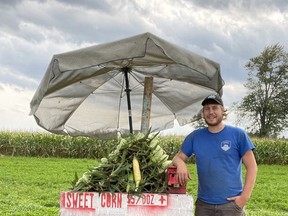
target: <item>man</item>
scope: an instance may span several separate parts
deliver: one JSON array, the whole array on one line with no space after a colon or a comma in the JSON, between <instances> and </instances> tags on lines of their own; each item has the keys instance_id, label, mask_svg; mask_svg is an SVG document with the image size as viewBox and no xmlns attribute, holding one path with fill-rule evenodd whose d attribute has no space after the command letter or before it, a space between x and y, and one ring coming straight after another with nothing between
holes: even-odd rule
<instances>
[{"instance_id":1,"label":"man","mask_svg":"<svg viewBox=\"0 0 288 216\"><path fill-rule=\"evenodd\" d=\"M177 168L177 173L180 184L185 185L191 177L185 162L191 155L195 155L198 177L198 195L196 203L195 216L212 216L216 215L231 216L241 216L245 215L244 207L251 195L255 183L257 171L257 166L253 152L254 146L250 139L244 130L234 127L226 125L222 121L224 116L226 115L222 99L217 95L210 95L203 100L202 104L203 108L202 111L203 117L208 127L195 130L186 137L182 145L180 150L173 159L173 163ZM244 182L244 186L242 186L242 162L246 169L246 174Z\"/></svg>"}]
</instances>

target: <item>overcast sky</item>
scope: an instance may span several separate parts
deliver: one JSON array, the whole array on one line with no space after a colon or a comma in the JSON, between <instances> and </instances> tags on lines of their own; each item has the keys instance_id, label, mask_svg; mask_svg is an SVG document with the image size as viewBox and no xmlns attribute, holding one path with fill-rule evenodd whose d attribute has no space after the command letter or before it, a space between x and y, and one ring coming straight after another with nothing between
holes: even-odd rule
<instances>
[{"instance_id":1,"label":"overcast sky","mask_svg":"<svg viewBox=\"0 0 288 216\"><path fill-rule=\"evenodd\" d=\"M92 45L109 42L147 32L154 34L170 42L213 60L221 64L221 73L225 82L223 98L224 102L227 107L240 100L245 95L246 91L243 85L247 78L247 72L244 67L251 57L259 56L265 47L278 43L288 49L288 0L152 0L148 1L144 0L49 0L45 1L27 0L0 0L0 130L25 130L30 131L41 130L36 124L33 117L29 115L30 109L29 104L42 78L53 55Z\"/></svg>"}]
</instances>

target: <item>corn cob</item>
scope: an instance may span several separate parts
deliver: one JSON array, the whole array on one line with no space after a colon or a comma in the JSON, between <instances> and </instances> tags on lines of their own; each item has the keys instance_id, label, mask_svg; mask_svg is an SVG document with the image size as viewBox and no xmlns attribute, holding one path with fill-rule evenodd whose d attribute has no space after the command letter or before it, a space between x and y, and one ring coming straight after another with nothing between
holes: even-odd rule
<instances>
[{"instance_id":1,"label":"corn cob","mask_svg":"<svg viewBox=\"0 0 288 216\"><path fill-rule=\"evenodd\" d=\"M160 139L157 138L157 134L149 137L149 132L146 134L138 134L119 139L117 147L105 158L101 158L100 163L95 167L89 168L89 172L84 174L80 181L77 175L72 183L73 191L87 191L108 192L106 191L115 192L121 192L134 193L138 194L147 192L152 193L167 193L168 189L167 185L165 182L165 170L171 161L168 161L168 156L160 145ZM139 162L141 163L141 169L140 171Z\"/></svg>"},{"instance_id":2,"label":"corn cob","mask_svg":"<svg viewBox=\"0 0 288 216\"><path fill-rule=\"evenodd\" d=\"M130 173L128 177L128 181L126 189L126 192L129 193L131 189L135 187L134 184L134 180L133 173Z\"/></svg>"},{"instance_id":3,"label":"corn cob","mask_svg":"<svg viewBox=\"0 0 288 216\"><path fill-rule=\"evenodd\" d=\"M134 155L133 160L133 171L135 184L136 188L135 191L137 191L138 190L141 179L141 173L139 163L136 157Z\"/></svg>"}]
</instances>

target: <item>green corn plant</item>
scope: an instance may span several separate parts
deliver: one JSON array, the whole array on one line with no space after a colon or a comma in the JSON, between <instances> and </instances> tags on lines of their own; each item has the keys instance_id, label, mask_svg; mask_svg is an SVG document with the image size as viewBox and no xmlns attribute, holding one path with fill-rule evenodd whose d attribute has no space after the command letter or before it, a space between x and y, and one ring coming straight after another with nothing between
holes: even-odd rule
<instances>
[{"instance_id":1,"label":"green corn plant","mask_svg":"<svg viewBox=\"0 0 288 216\"><path fill-rule=\"evenodd\" d=\"M150 129L147 134L140 134L132 135L120 139L116 145L115 150L109 154L107 158L102 158L98 166L90 168L88 172L85 172L81 178L72 180L72 189L70 190L75 191L118 192L137 193L149 192L150 193L168 193L168 188L165 179L165 171L167 166L171 165L171 161L168 160L168 156L159 144L158 134L154 135L150 135ZM135 157L139 165L135 171ZM134 160L134 171L133 168L133 158ZM132 180L133 177L134 183Z\"/></svg>"}]
</instances>

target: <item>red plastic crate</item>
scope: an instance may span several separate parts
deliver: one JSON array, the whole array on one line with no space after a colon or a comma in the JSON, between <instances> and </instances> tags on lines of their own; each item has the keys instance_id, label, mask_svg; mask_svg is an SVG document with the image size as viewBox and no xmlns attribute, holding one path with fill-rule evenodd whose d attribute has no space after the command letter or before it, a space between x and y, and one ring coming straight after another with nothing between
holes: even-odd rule
<instances>
[{"instance_id":1,"label":"red plastic crate","mask_svg":"<svg viewBox=\"0 0 288 216\"><path fill-rule=\"evenodd\" d=\"M178 181L177 171L177 167L175 166L169 166L167 169L167 182L169 189L169 193L176 194L186 194L186 185L180 185Z\"/></svg>"}]
</instances>

